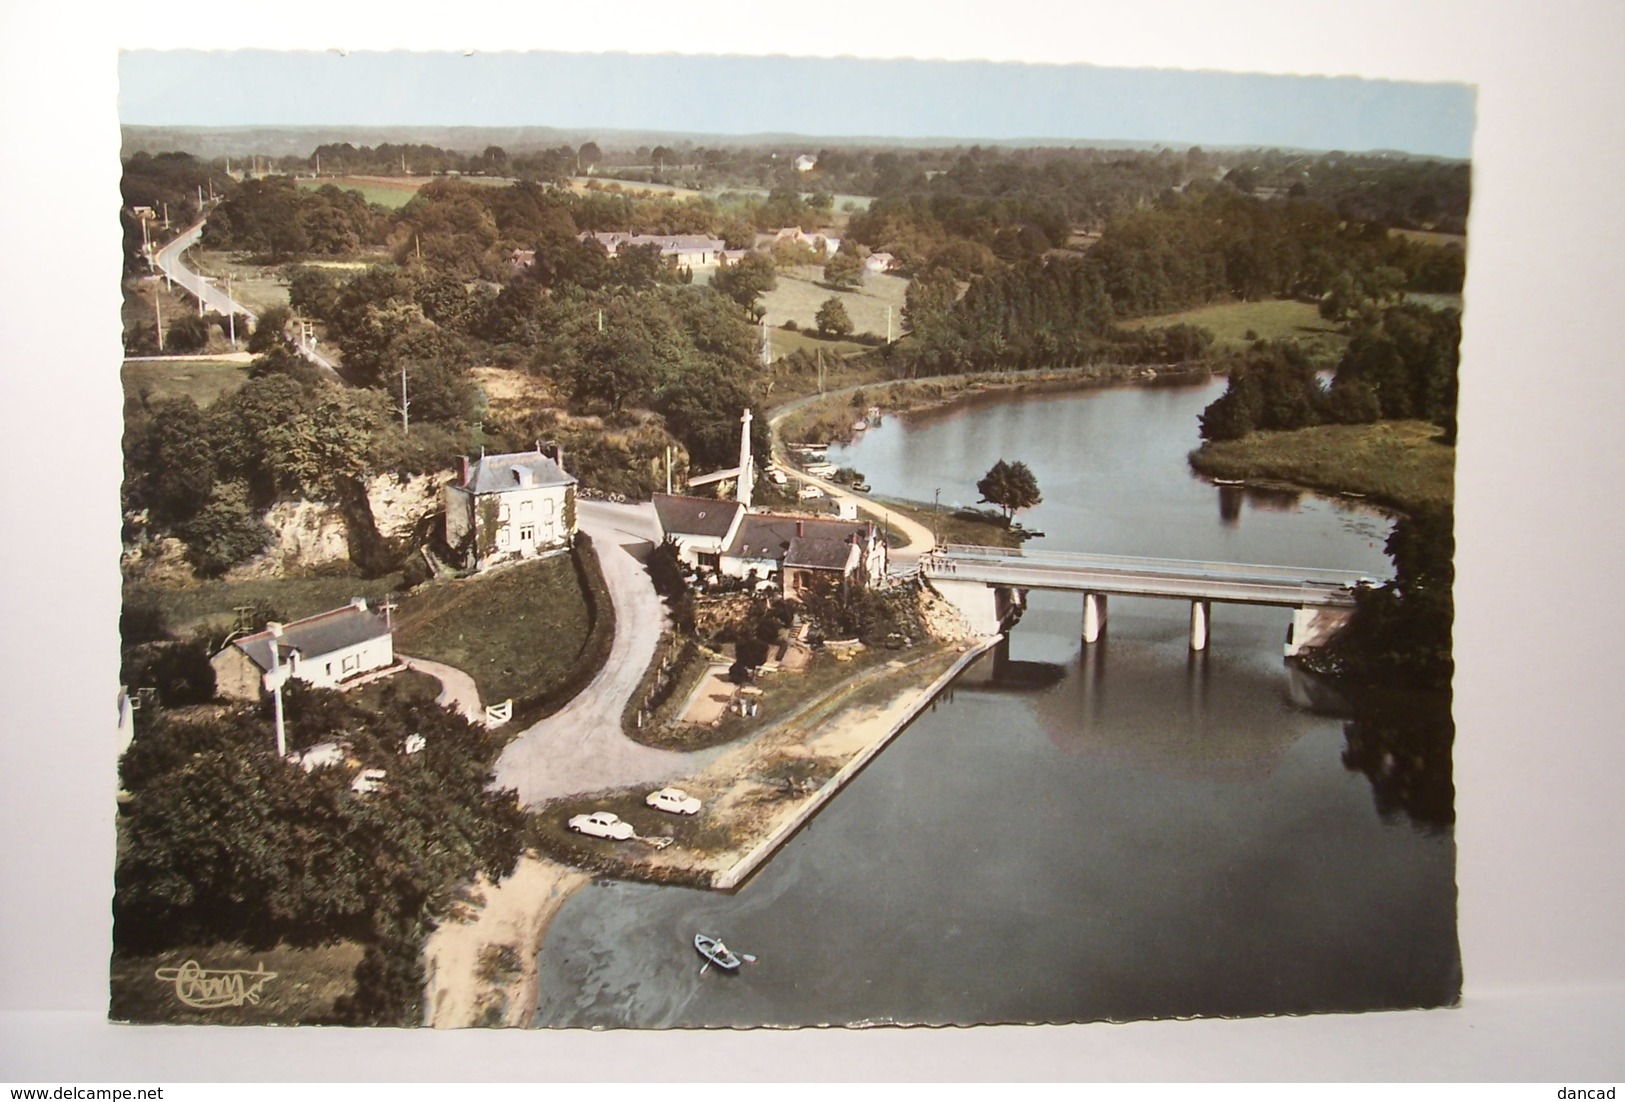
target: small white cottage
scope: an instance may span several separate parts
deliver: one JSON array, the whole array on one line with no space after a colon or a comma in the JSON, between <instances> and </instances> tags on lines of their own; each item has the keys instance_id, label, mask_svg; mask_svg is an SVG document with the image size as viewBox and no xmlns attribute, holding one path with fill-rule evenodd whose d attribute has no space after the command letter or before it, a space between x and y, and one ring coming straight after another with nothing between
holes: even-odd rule
<instances>
[{"instance_id":1,"label":"small white cottage","mask_svg":"<svg viewBox=\"0 0 1625 1102\"><path fill-rule=\"evenodd\" d=\"M370 610L365 600L358 598L347 606L286 624L272 622L265 630L233 640L210 660L216 674L216 692L225 699L257 700L276 671L316 687L335 688L366 672L394 665L392 631L385 619Z\"/></svg>"}]
</instances>

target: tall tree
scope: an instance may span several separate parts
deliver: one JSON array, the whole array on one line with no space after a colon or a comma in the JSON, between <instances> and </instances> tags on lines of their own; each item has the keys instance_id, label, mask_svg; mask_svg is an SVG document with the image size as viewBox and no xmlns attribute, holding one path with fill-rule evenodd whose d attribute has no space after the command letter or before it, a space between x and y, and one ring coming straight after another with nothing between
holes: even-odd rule
<instances>
[{"instance_id":1,"label":"tall tree","mask_svg":"<svg viewBox=\"0 0 1625 1102\"><path fill-rule=\"evenodd\" d=\"M1011 523L1015 512L1037 506L1042 500L1036 478L1025 462L1008 463L1001 457L977 484L982 501L997 505L1003 510L1006 526Z\"/></svg>"}]
</instances>

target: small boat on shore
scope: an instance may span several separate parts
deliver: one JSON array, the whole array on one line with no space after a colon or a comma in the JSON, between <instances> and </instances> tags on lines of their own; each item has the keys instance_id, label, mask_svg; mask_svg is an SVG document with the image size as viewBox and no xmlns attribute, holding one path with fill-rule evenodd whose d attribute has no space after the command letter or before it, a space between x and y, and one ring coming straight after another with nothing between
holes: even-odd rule
<instances>
[{"instance_id":1,"label":"small boat on shore","mask_svg":"<svg viewBox=\"0 0 1625 1102\"><path fill-rule=\"evenodd\" d=\"M721 939L702 934L696 934L694 938L695 948L709 963L721 969L732 971L737 970L741 963L741 958L728 949Z\"/></svg>"}]
</instances>

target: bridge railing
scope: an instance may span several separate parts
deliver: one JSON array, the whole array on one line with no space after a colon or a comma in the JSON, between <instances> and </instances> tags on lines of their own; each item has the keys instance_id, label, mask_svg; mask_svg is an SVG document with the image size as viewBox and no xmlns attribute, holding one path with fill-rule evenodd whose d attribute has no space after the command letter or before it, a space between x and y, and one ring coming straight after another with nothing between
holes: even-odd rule
<instances>
[{"instance_id":1,"label":"bridge railing","mask_svg":"<svg viewBox=\"0 0 1625 1102\"><path fill-rule=\"evenodd\" d=\"M1120 572L1153 573L1192 578L1240 577L1306 584L1317 587L1352 585L1372 580L1356 571L1321 567L1302 567L1111 555L960 544L945 544L932 553L948 561L956 560Z\"/></svg>"}]
</instances>

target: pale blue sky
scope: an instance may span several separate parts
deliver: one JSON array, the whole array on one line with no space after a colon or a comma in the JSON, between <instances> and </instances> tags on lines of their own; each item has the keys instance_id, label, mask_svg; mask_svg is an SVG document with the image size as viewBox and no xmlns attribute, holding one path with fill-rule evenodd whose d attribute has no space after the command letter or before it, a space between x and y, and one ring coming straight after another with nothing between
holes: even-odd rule
<instances>
[{"instance_id":1,"label":"pale blue sky","mask_svg":"<svg viewBox=\"0 0 1625 1102\"><path fill-rule=\"evenodd\" d=\"M782 133L975 139L1044 138L1157 141L1179 146L1192 144L1282 146L1348 150L1385 149L1460 158L1470 156L1475 94L1468 85L1077 66L816 58L542 53L277 52L261 51L137 51L120 55L120 116L123 123L158 125L467 125L660 130L725 134Z\"/></svg>"}]
</instances>

